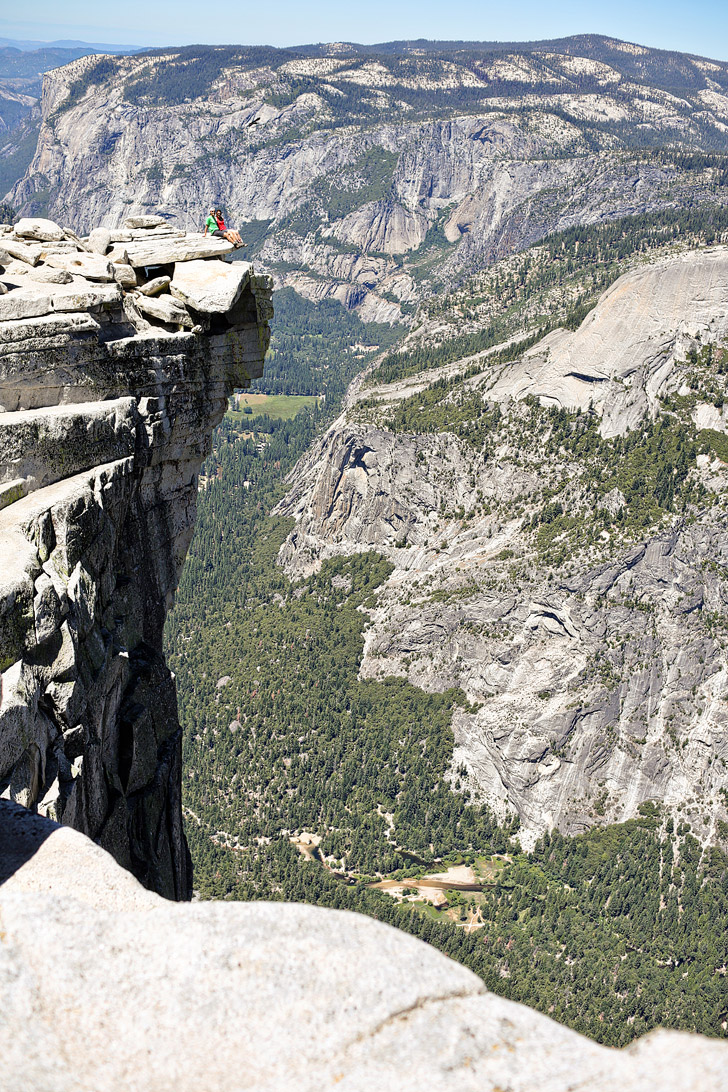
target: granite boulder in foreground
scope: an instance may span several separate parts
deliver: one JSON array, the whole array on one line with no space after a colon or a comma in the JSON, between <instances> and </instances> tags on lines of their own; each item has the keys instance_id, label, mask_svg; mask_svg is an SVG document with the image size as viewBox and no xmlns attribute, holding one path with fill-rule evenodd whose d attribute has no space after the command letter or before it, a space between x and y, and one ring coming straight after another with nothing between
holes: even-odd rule
<instances>
[{"instance_id":1,"label":"granite boulder in foreground","mask_svg":"<svg viewBox=\"0 0 728 1092\"><path fill-rule=\"evenodd\" d=\"M449 1087L475 1092L722 1092L728 1087L728 1044L675 1032L657 1031L620 1052L601 1047L530 1009L490 994L476 976L413 937L358 915L300 905L264 903L170 903L145 890L106 853L82 835L6 802L0 802L0 882L0 934L0 981L4 984L0 1021L0 1092L185 1092L255 1090L259 1092L316 1092L331 1088L353 1092L419 1092L424 1087Z\"/></svg>"}]
</instances>

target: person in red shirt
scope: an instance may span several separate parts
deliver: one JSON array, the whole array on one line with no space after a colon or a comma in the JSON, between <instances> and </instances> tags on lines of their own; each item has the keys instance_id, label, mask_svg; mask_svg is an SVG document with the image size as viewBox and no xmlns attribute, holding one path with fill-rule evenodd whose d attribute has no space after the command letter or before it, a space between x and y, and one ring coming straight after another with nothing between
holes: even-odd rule
<instances>
[{"instance_id":1,"label":"person in red shirt","mask_svg":"<svg viewBox=\"0 0 728 1092\"><path fill-rule=\"evenodd\" d=\"M232 243L237 248L245 246L239 233L231 229L226 229L222 215L221 210L211 207L205 222L204 235L209 234L219 238L223 238Z\"/></svg>"},{"instance_id":2,"label":"person in red shirt","mask_svg":"<svg viewBox=\"0 0 728 1092\"><path fill-rule=\"evenodd\" d=\"M237 247L245 246L239 232L233 229L226 228L222 212L220 208L215 209L215 217L219 230L223 232L226 238L233 243Z\"/></svg>"}]
</instances>

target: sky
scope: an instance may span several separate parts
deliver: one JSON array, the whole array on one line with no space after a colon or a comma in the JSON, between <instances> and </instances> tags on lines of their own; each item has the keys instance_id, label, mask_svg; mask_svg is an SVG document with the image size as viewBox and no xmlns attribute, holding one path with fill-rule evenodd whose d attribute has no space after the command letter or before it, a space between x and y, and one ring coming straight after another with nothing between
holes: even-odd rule
<instances>
[{"instance_id":1,"label":"sky","mask_svg":"<svg viewBox=\"0 0 728 1092\"><path fill-rule=\"evenodd\" d=\"M530 40L584 33L599 33L650 46L728 60L728 0L602 0L594 3L571 0L394 0L366 0L365 4L334 0L227 0L124 0L123 5L86 0L25 0L16 13L24 18L0 18L0 37L46 41L65 39L123 45L153 46L193 44L266 44L278 46L337 41L369 43L402 39Z\"/></svg>"}]
</instances>

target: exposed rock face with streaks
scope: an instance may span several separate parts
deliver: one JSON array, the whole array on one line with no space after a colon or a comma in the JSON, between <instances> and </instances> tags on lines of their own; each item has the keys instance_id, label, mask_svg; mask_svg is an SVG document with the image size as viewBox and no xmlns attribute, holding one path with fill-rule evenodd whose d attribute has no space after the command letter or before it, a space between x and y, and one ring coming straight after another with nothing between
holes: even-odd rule
<instances>
[{"instance_id":1,"label":"exposed rock face with streaks","mask_svg":"<svg viewBox=\"0 0 728 1092\"><path fill-rule=\"evenodd\" d=\"M490 366L487 353L474 361L445 370L452 384L439 429L418 431L418 410L396 428L397 413L410 397L433 387L443 372L422 373L386 387L357 385L347 410L292 474L292 491L279 510L296 517L296 526L282 549L281 560L292 575L308 573L326 557L374 548L396 566L371 613L360 671L364 678L398 674L431 691L460 685L477 709L455 713L455 768L463 781L500 814L516 810L521 817L525 844L553 826L575 833L599 821L624 821L650 798L691 817L697 837L711 841L726 810L722 792L728 783L728 667L723 620L728 606L728 541L725 510L726 464L713 454L698 454L690 473L697 502L641 531L600 530L578 462L566 449L545 453L550 406L594 415L604 438L633 435L671 398L697 427L718 438L726 433L726 411L721 394L702 395L685 358L707 343L721 344L728 336L728 249L718 247L642 268L617 280L576 332L556 331L513 363ZM544 526L545 499L561 513L580 515L568 559L555 562L540 552L534 526ZM447 428L447 410L467 401L501 410L500 422L476 446ZM598 507L619 513L626 500L617 487L599 497ZM596 484L608 467L596 468Z\"/></svg>"},{"instance_id":2,"label":"exposed rock face with streaks","mask_svg":"<svg viewBox=\"0 0 728 1092\"><path fill-rule=\"evenodd\" d=\"M727 193L709 159L701 172L644 151L645 145L715 152L727 146L728 65L647 51L639 62L614 40L586 36L543 46L490 51L477 44L419 50L405 43L366 59L362 47L348 46L334 57L327 46L309 47L303 56L292 51L228 49L180 51L112 58L83 57L44 76L40 133L34 160L9 197L18 210L43 212L86 229L99 222L113 228L124 215L160 212L178 228L196 228L211 200L223 203L280 286L288 285L312 300L335 298L367 320L410 323L413 301L559 229L657 210L725 203Z\"/></svg>"},{"instance_id":3,"label":"exposed rock face with streaks","mask_svg":"<svg viewBox=\"0 0 728 1092\"><path fill-rule=\"evenodd\" d=\"M173 899L187 897L191 881L180 811L180 738L174 681L162 656L162 629L193 531L198 469L207 452L211 429L222 418L230 392L260 375L269 338L271 283L247 265L219 261L232 247L223 241L160 231L158 222L136 232L146 238L123 243L125 253L100 253L54 223L24 219L0 238L0 469L0 653L2 676L0 715L0 794L90 835L151 888ZM223 288L221 309L197 305L188 290L184 302L167 292L153 301L169 310L153 317L141 304L147 297L137 290L161 271L173 284L189 254L211 289L217 276ZM105 251L115 245L112 238L89 240Z\"/></svg>"}]
</instances>

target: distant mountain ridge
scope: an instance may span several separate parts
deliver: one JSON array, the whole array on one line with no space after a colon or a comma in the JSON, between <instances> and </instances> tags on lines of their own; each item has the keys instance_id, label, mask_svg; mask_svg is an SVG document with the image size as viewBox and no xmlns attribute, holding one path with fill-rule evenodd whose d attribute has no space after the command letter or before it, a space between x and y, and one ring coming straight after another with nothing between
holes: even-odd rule
<instances>
[{"instance_id":1,"label":"distant mountain ridge","mask_svg":"<svg viewBox=\"0 0 728 1092\"><path fill-rule=\"evenodd\" d=\"M215 200L243 227L251 250L277 280L311 300L336 299L368 321L409 323L420 300L549 234L580 224L709 204L723 207L728 197L728 65L592 35L551 43L500 44L388 44L381 49L337 43L284 50L269 47L195 46L122 56L84 57L46 75L42 119L35 156L9 198L19 211L59 219L83 231L91 222L117 226L129 213L162 213L181 227L199 226L201 211Z\"/></svg>"},{"instance_id":2,"label":"distant mountain ridge","mask_svg":"<svg viewBox=\"0 0 728 1092\"><path fill-rule=\"evenodd\" d=\"M582 56L612 64L625 74L654 80L658 73L669 74L678 81L671 86L679 86L689 73L691 62L703 62L711 59L692 54L654 48L597 34L580 34L561 38L521 41L413 40L402 40L369 45L354 43L333 43L334 48L338 50L343 46L355 53L363 55L403 55L423 53L459 54L466 53L507 53L511 52L530 53L549 51ZM299 46L292 51L317 56L325 56L333 44L321 44L316 46Z\"/></svg>"}]
</instances>

